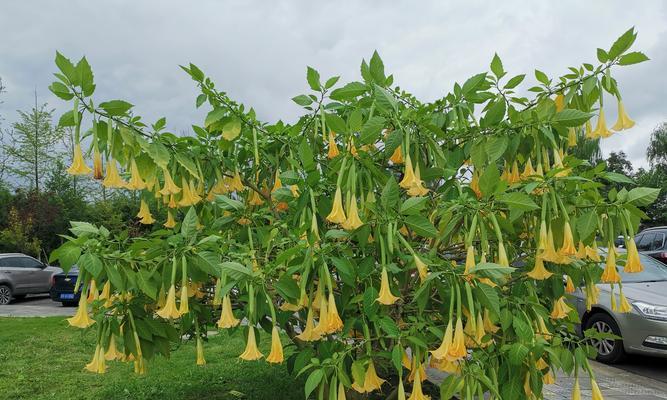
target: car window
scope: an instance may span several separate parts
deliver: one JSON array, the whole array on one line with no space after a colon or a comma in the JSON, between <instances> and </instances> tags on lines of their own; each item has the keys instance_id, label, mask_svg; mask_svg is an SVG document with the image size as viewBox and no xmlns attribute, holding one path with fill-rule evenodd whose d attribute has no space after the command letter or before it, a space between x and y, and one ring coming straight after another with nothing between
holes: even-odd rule
<instances>
[{"instance_id":1,"label":"car window","mask_svg":"<svg viewBox=\"0 0 667 400\"><path fill-rule=\"evenodd\" d=\"M654 281L667 281L667 266L651 257L641 254L640 255L640 259L641 263L644 268L642 272L636 273L627 273L623 272L623 268L619 268L621 277L623 283L634 283Z\"/></svg>"},{"instance_id":2,"label":"car window","mask_svg":"<svg viewBox=\"0 0 667 400\"><path fill-rule=\"evenodd\" d=\"M21 257L7 257L0 259L0 267L12 268L16 268L21 267L20 262Z\"/></svg>"},{"instance_id":3,"label":"car window","mask_svg":"<svg viewBox=\"0 0 667 400\"><path fill-rule=\"evenodd\" d=\"M26 268L40 268L42 267L42 263L37 260L30 257L20 257L17 263L18 268L19 267Z\"/></svg>"},{"instance_id":4,"label":"car window","mask_svg":"<svg viewBox=\"0 0 667 400\"><path fill-rule=\"evenodd\" d=\"M639 251L647 251L649 250L655 236L655 233L645 233L642 237L641 242L637 243L637 247Z\"/></svg>"},{"instance_id":5,"label":"car window","mask_svg":"<svg viewBox=\"0 0 667 400\"><path fill-rule=\"evenodd\" d=\"M664 236L666 236L662 233L656 233L651 246L651 250L658 250L662 249L664 241Z\"/></svg>"}]
</instances>

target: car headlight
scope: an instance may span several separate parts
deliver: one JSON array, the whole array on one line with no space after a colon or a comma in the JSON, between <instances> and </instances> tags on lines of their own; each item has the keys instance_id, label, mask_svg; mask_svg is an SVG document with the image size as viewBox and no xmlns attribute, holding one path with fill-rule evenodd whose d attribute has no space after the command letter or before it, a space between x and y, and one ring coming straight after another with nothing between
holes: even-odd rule
<instances>
[{"instance_id":1,"label":"car headlight","mask_svg":"<svg viewBox=\"0 0 667 400\"><path fill-rule=\"evenodd\" d=\"M667 307L663 306L654 305L641 302L634 302L633 304L636 309L640 312L640 314L649 319L659 320L663 321L667 321Z\"/></svg>"}]
</instances>

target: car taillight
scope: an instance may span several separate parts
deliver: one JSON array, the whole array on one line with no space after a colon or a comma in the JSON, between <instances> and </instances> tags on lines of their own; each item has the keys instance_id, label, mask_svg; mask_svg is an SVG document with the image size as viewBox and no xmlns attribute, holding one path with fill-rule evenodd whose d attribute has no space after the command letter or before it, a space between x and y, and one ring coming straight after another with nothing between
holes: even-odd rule
<instances>
[{"instance_id":1,"label":"car taillight","mask_svg":"<svg viewBox=\"0 0 667 400\"><path fill-rule=\"evenodd\" d=\"M663 252L658 254L658 258L663 259L667 259L667 252Z\"/></svg>"},{"instance_id":2,"label":"car taillight","mask_svg":"<svg viewBox=\"0 0 667 400\"><path fill-rule=\"evenodd\" d=\"M51 275L50 280L50 285L52 288L55 284L55 275Z\"/></svg>"}]
</instances>

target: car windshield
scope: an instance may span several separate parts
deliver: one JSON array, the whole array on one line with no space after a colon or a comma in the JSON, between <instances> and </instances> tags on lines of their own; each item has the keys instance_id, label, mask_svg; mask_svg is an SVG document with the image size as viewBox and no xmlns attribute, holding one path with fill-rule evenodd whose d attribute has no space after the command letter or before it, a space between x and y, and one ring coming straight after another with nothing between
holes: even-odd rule
<instances>
[{"instance_id":1,"label":"car windshield","mask_svg":"<svg viewBox=\"0 0 667 400\"><path fill-rule=\"evenodd\" d=\"M637 283L644 282L667 281L667 266L651 257L646 255L640 254L640 259L644 269L641 273L627 273L623 272L623 267L619 265L619 271L623 283Z\"/></svg>"}]
</instances>

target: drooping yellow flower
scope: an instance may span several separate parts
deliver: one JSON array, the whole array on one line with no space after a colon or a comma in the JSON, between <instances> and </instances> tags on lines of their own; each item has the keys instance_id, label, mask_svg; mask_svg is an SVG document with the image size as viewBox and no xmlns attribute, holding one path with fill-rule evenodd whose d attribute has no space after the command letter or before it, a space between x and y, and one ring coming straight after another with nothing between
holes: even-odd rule
<instances>
[{"instance_id":1,"label":"drooping yellow flower","mask_svg":"<svg viewBox=\"0 0 667 400\"><path fill-rule=\"evenodd\" d=\"M399 383L397 391L397 400L406 400L405 389L403 384L402 377L399 376Z\"/></svg>"},{"instance_id":2,"label":"drooping yellow flower","mask_svg":"<svg viewBox=\"0 0 667 400\"><path fill-rule=\"evenodd\" d=\"M148 204L142 198L140 205L140 209L138 215L137 213L137 218L140 218L140 223L143 224L153 224L155 221L150 211Z\"/></svg>"},{"instance_id":3,"label":"drooping yellow flower","mask_svg":"<svg viewBox=\"0 0 667 400\"><path fill-rule=\"evenodd\" d=\"M312 307L308 309L306 324L301 334L300 334L295 337L303 341L313 341L320 340L321 336L314 329L314 322L313 309Z\"/></svg>"},{"instance_id":4,"label":"drooping yellow flower","mask_svg":"<svg viewBox=\"0 0 667 400\"><path fill-rule=\"evenodd\" d=\"M343 224L347 219L343 208L341 188L337 187L334 198L332 209L330 213L327 217L327 220L332 223Z\"/></svg>"},{"instance_id":5,"label":"drooping yellow flower","mask_svg":"<svg viewBox=\"0 0 667 400\"><path fill-rule=\"evenodd\" d=\"M182 190L174 182L172 178L168 169L163 168L164 182L164 186L159 192L160 194L165 195L170 195L177 194Z\"/></svg>"},{"instance_id":6,"label":"drooping yellow flower","mask_svg":"<svg viewBox=\"0 0 667 400\"><path fill-rule=\"evenodd\" d=\"M236 326L239 324L239 320L235 318L232 310L231 301L228 294L224 296L222 303L222 309L220 318L217 324L218 328L223 329L231 328Z\"/></svg>"},{"instance_id":7,"label":"drooping yellow flower","mask_svg":"<svg viewBox=\"0 0 667 400\"><path fill-rule=\"evenodd\" d=\"M550 226L547 235L546 247L541 254L541 257L546 261L557 263L562 263L564 257L555 250L554 242L553 237L553 232Z\"/></svg>"},{"instance_id":8,"label":"drooping yellow flower","mask_svg":"<svg viewBox=\"0 0 667 400\"><path fill-rule=\"evenodd\" d=\"M532 176L533 175L535 175L535 171L533 167L532 162L530 158L528 158L528 159L521 174L521 179L526 179Z\"/></svg>"},{"instance_id":9,"label":"drooping yellow flower","mask_svg":"<svg viewBox=\"0 0 667 400\"><path fill-rule=\"evenodd\" d=\"M593 138L606 138L612 135L612 132L607 129L604 110L600 108L600 111L596 127L592 134Z\"/></svg>"},{"instance_id":10,"label":"drooping yellow flower","mask_svg":"<svg viewBox=\"0 0 667 400\"><path fill-rule=\"evenodd\" d=\"M91 280L87 298L87 302L91 303L99 298L99 292L96 285L96 281L94 279L92 280Z\"/></svg>"},{"instance_id":11,"label":"drooping yellow flower","mask_svg":"<svg viewBox=\"0 0 667 400\"><path fill-rule=\"evenodd\" d=\"M85 366L85 369L90 372L101 374L106 373L106 366L104 352L102 347L99 343L96 347L94 356L90 363Z\"/></svg>"},{"instance_id":12,"label":"drooping yellow flower","mask_svg":"<svg viewBox=\"0 0 667 400\"><path fill-rule=\"evenodd\" d=\"M271 193L273 193L283 187L282 182L279 174L280 172L280 170L278 169L275 174L274 184L271 190Z\"/></svg>"},{"instance_id":13,"label":"drooping yellow flower","mask_svg":"<svg viewBox=\"0 0 667 400\"><path fill-rule=\"evenodd\" d=\"M313 328L313 333L321 337L327 335L329 323L328 318L328 306L326 298L324 295L319 295L319 312L318 321L317 325Z\"/></svg>"},{"instance_id":14,"label":"drooping yellow flower","mask_svg":"<svg viewBox=\"0 0 667 400\"><path fill-rule=\"evenodd\" d=\"M415 177L413 183L407 191L408 195L413 196L424 196L428 194L429 190L423 186L423 182L420 176L420 167L418 164L414 172Z\"/></svg>"},{"instance_id":15,"label":"drooping yellow flower","mask_svg":"<svg viewBox=\"0 0 667 400\"><path fill-rule=\"evenodd\" d=\"M134 190L142 190L146 188L146 184L140 175L138 167L134 158L131 161L131 176L130 180L126 186L126 188Z\"/></svg>"},{"instance_id":16,"label":"drooping yellow flower","mask_svg":"<svg viewBox=\"0 0 667 400\"><path fill-rule=\"evenodd\" d=\"M454 374L458 375L461 373L461 369L460 362L454 362L450 361L445 358L441 359L437 359L434 357L432 357L429 366L450 374Z\"/></svg>"},{"instance_id":17,"label":"drooping yellow flower","mask_svg":"<svg viewBox=\"0 0 667 400\"><path fill-rule=\"evenodd\" d=\"M182 187L182 196L179 202L178 201L178 206L182 207L186 207L194 205L198 203L202 198L197 194L192 181L187 182L183 176L181 179Z\"/></svg>"},{"instance_id":18,"label":"drooping yellow flower","mask_svg":"<svg viewBox=\"0 0 667 400\"><path fill-rule=\"evenodd\" d=\"M588 258L592 260L593 261L600 262L601 260L600 253L597 245L597 241L595 240L594 239L592 247L587 247L586 251L587 253Z\"/></svg>"},{"instance_id":19,"label":"drooping yellow flower","mask_svg":"<svg viewBox=\"0 0 667 400\"><path fill-rule=\"evenodd\" d=\"M575 147L577 144L577 133L575 128L571 127L568 130L568 146L571 147Z\"/></svg>"},{"instance_id":20,"label":"drooping yellow flower","mask_svg":"<svg viewBox=\"0 0 667 400\"><path fill-rule=\"evenodd\" d=\"M535 264L533 269L526 274L531 278L537 280L543 280L547 279L553 275L553 274L546 269L543 261L542 257L538 256L535 259Z\"/></svg>"},{"instance_id":21,"label":"drooping yellow flower","mask_svg":"<svg viewBox=\"0 0 667 400\"><path fill-rule=\"evenodd\" d=\"M453 332L453 326L451 318L449 319L441 344L436 350L431 351L432 356L436 359L444 359L447 355L452 344Z\"/></svg>"},{"instance_id":22,"label":"drooping yellow flower","mask_svg":"<svg viewBox=\"0 0 667 400\"><path fill-rule=\"evenodd\" d=\"M414 262L419 275L422 282L427 277L429 272L428 269L427 264L423 262L423 261L418 255L414 254L413 257Z\"/></svg>"},{"instance_id":23,"label":"drooping yellow flower","mask_svg":"<svg viewBox=\"0 0 667 400\"><path fill-rule=\"evenodd\" d=\"M572 310L566 303L564 297L560 297L554 304L554 306L550 316L553 319L562 319L567 317Z\"/></svg>"},{"instance_id":24,"label":"drooping yellow flower","mask_svg":"<svg viewBox=\"0 0 667 400\"><path fill-rule=\"evenodd\" d=\"M590 119L585 123L585 137L588 139L596 139L596 137L594 137L593 132L592 125Z\"/></svg>"},{"instance_id":25,"label":"drooping yellow flower","mask_svg":"<svg viewBox=\"0 0 667 400\"><path fill-rule=\"evenodd\" d=\"M104 177L103 165L102 158L96 143L95 143L93 147L93 178L97 180L102 180Z\"/></svg>"},{"instance_id":26,"label":"drooping yellow flower","mask_svg":"<svg viewBox=\"0 0 667 400\"><path fill-rule=\"evenodd\" d=\"M586 251L586 247L582 241L579 241L578 245L578 249L576 254L575 255L576 258L579 259L585 259L587 255Z\"/></svg>"},{"instance_id":27,"label":"drooping yellow flower","mask_svg":"<svg viewBox=\"0 0 667 400\"><path fill-rule=\"evenodd\" d=\"M502 241L498 243L498 264L505 267L510 267L506 251L504 245Z\"/></svg>"},{"instance_id":28,"label":"drooping yellow flower","mask_svg":"<svg viewBox=\"0 0 667 400\"><path fill-rule=\"evenodd\" d=\"M486 332L484 326L484 321L481 313L478 313L475 325L475 335L474 340L476 345L483 348L489 346L493 341L493 339L489 339L485 343L484 338L486 336Z\"/></svg>"},{"instance_id":29,"label":"drooping yellow flower","mask_svg":"<svg viewBox=\"0 0 667 400\"><path fill-rule=\"evenodd\" d=\"M624 273L638 273L643 271L643 268L634 238L629 238L626 242L627 252L626 259L626 263L624 267Z\"/></svg>"},{"instance_id":30,"label":"drooping yellow flower","mask_svg":"<svg viewBox=\"0 0 667 400\"><path fill-rule=\"evenodd\" d=\"M228 185L232 191L236 191L238 192L243 191L247 188L243 185L243 183L239 172L237 168L232 178L228 183Z\"/></svg>"},{"instance_id":31,"label":"drooping yellow flower","mask_svg":"<svg viewBox=\"0 0 667 400\"><path fill-rule=\"evenodd\" d=\"M479 183L479 174L477 170L475 170L472 175L470 183L470 188L475 194L478 199L479 199L483 196L482 195L481 189Z\"/></svg>"},{"instance_id":32,"label":"drooping yellow flower","mask_svg":"<svg viewBox=\"0 0 667 400\"><path fill-rule=\"evenodd\" d=\"M575 290L576 290L573 282L570 276L568 274L566 277L566 283L565 292L570 294L575 292Z\"/></svg>"},{"instance_id":33,"label":"drooping yellow flower","mask_svg":"<svg viewBox=\"0 0 667 400\"><path fill-rule=\"evenodd\" d=\"M422 380L420 376L420 372L418 368L417 368L415 373L415 377L412 391L411 395L408 400L430 400L430 396L424 395L422 389L421 384Z\"/></svg>"},{"instance_id":34,"label":"drooping yellow flower","mask_svg":"<svg viewBox=\"0 0 667 400\"><path fill-rule=\"evenodd\" d=\"M124 354L120 352L117 348L115 335L112 334L110 338L109 346L104 355L105 360L109 361L118 360L122 360L124 356Z\"/></svg>"},{"instance_id":35,"label":"drooping yellow flower","mask_svg":"<svg viewBox=\"0 0 667 400\"><path fill-rule=\"evenodd\" d=\"M483 325L486 332L495 333L500 329L499 327L495 325L491 319L489 310L487 308L484 312Z\"/></svg>"},{"instance_id":36,"label":"drooping yellow flower","mask_svg":"<svg viewBox=\"0 0 667 400\"><path fill-rule=\"evenodd\" d=\"M175 286L172 284L168 292L164 307L155 313L165 319L174 319L178 318L182 315L178 310L176 303L176 293Z\"/></svg>"},{"instance_id":37,"label":"drooping yellow flower","mask_svg":"<svg viewBox=\"0 0 667 400\"><path fill-rule=\"evenodd\" d=\"M551 385L556 383L555 377L552 371L550 370L549 370L542 376L543 382L543 383L547 385Z\"/></svg>"},{"instance_id":38,"label":"drooping yellow flower","mask_svg":"<svg viewBox=\"0 0 667 400\"><path fill-rule=\"evenodd\" d=\"M365 374L363 386L358 384L358 382L354 382L352 385L353 389L360 393L369 393L375 390L380 389L382 385L386 382L385 380L380 378L377 374L372 360L370 360L368 368Z\"/></svg>"},{"instance_id":39,"label":"drooping yellow flower","mask_svg":"<svg viewBox=\"0 0 667 400\"><path fill-rule=\"evenodd\" d=\"M475 267L476 264L475 259L475 251L474 246L470 245L471 246L468 246L466 257L465 264L464 274L468 275L469 274L471 269Z\"/></svg>"},{"instance_id":40,"label":"drooping yellow flower","mask_svg":"<svg viewBox=\"0 0 667 400\"><path fill-rule=\"evenodd\" d=\"M628 313L632 311L632 307L628 301L621 288L620 291L620 304L619 311L622 313Z\"/></svg>"},{"instance_id":41,"label":"drooping yellow flower","mask_svg":"<svg viewBox=\"0 0 667 400\"><path fill-rule=\"evenodd\" d=\"M603 396L599 387L595 379L593 377L591 380L592 400L604 400Z\"/></svg>"},{"instance_id":42,"label":"drooping yellow flower","mask_svg":"<svg viewBox=\"0 0 667 400\"><path fill-rule=\"evenodd\" d=\"M264 355L260 352L257 346L255 335L254 327L250 326L248 332L248 337L246 346L245 351L238 357L247 361L252 361L261 359Z\"/></svg>"},{"instance_id":43,"label":"drooping yellow flower","mask_svg":"<svg viewBox=\"0 0 667 400\"><path fill-rule=\"evenodd\" d=\"M612 129L616 131L619 131L632 128L636 123L630 118L626 112L623 102L620 100L618 100L618 117L616 122Z\"/></svg>"},{"instance_id":44,"label":"drooping yellow flower","mask_svg":"<svg viewBox=\"0 0 667 400\"><path fill-rule=\"evenodd\" d=\"M555 103L557 113L558 112L562 111L565 107L565 95L564 97L563 93L558 93L554 101Z\"/></svg>"},{"instance_id":45,"label":"drooping yellow flower","mask_svg":"<svg viewBox=\"0 0 667 400\"><path fill-rule=\"evenodd\" d=\"M101 300L105 300L104 307L109 308L113 305L113 304L110 291L111 291L111 284L109 280L107 280L103 286L102 292L99 296L100 301Z\"/></svg>"},{"instance_id":46,"label":"drooping yellow flower","mask_svg":"<svg viewBox=\"0 0 667 400\"><path fill-rule=\"evenodd\" d=\"M573 386L572 395L572 400L581 400L581 393L579 381L578 376L575 376L575 381Z\"/></svg>"},{"instance_id":47,"label":"drooping yellow flower","mask_svg":"<svg viewBox=\"0 0 667 400\"><path fill-rule=\"evenodd\" d=\"M546 340L549 340L552 336L543 318L539 315L537 315L537 327L536 331L538 335Z\"/></svg>"},{"instance_id":48,"label":"drooping yellow flower","mask_svg":"<svg viewBox=\"0 0 667 400\"><path fill-rule=\"evenodd\" d=\"M574 256L576 253L576 248L574 242L573 235L569 221L565 221L563 229L563 241L562 246L560 249L560 253L567 256Z\"/></svg>"},{"instance_id":49,"label":"drooping yellow flower","mask_svg":"<svg viewBox=\"0 0 667 400\"><path fill-rule=\"evenodd\" d=\"M329 292L328 309L328 326L327 333L331 334L340 331L344 325L342 320L339 315L336 304L335 299L333 292Z\"/></svg>"},{"instance_id":50,"label":"drooping yellow flower","mask_svg":"<svg viewBox=\"0 0 667 400\"><path fill-rule=\"evenodd\" d=\"M346 400L345 387L342 382L339 382L337 392L337 396L335 400Z\"/></svg>"},{"instance_id":51,"label":"drooping yellow flower","mask_svg":"<svg viewBox=\"0 0 667 400\"><path fill-rule=\"evenodd\" d=\"M201 338L202 337L197 337L196 344L196 365L203 366L201 365L206 365L206 362L204 356L203 342Z\"/></svg>"},{"instance_id":52,"label":"drooping yellow flower","mask_svg":"<svg viewBox=\"0 0 667 400\"><path fill-rule=\"evenodd\" d=\"M266 357L267 362L280 364L284 361L283 348L279 335L278 328L274 325L272 330L272 334L271 349L270 354Z\"/></svg>"},{"instance_id":53,"label":"drooping yellow flower","mask_svg":"<svg viewBox=\"0 0 667 400\"><path fill-rule=\"evenodd\" d=\"M181 315L187 314L189 311L189 298L188 294L189 290L188 291L187 287L182 287L180 292L180 299L179 310L178 310Z\"/></svg>"},{"instance_id":54,"label":"drooping yellow flower","mask_svg":"<svg viewBox=\"0 0 667 400\"><path fill-rule=\"evenodd\" d=\"M395 303L399 298L393 295L391 292L387 270L383 266L381 276L381 285L378 298L375 300L380 303L386 305L391 305Z\"/></svg>"},{"instance_id":55,"label":"drooping yellow flower","mask_svg":"<svg viewBox=\"0 0 667 400\"><path fill-rule=\"evenodd\" d=\"M80 144L78 142L74 148L72 165L66 171L71 175L84 175L88 174L92 171L91 168L86 165L84 160L83 155Z\"/></svg>"},{"instance_id":56,"label":"drooping yellow flower","mask_svg":"<svg viewBox=\"0 0 667 400\"><path fill-rule=\"evenodd\" d=\"M88 314L88 306L87 297L83 295L80 296L79 305L76 314L72 317L68 318L67 320L70 326L81 328L83 329L88 327L95 323L96 321L90 318Z\"/></svg>"},{"instance_id":57,"label":"drooping yellow flower","mask_svg":"<svg viewBox=\"0 0 667 400\"><path fill-rule=\"evenodd\" d=\"M340 153L337 146L335 138L335 135L333 131L329 131L329 137L328 152L327 157L330 159L337 157Z\"/></svg>"},{"instance_id":58,"label":"drooping yellow flower","mask_svg":"<svg viewBox=\"0 0 667 400\"><path fill-rule=\"evenodd\" d=\"M456 325L454 330L454 334L451 346L449 347L447 355L445 357L450 361L457 361L467 356L467 350L465 346L465 334L464 334L462 321L460 316L457 317Z\"/></svg>"},{"instance_id":59,"label":"drooping yellow flower","mask_svg":"<svg viewBox=\"0 0 667 400\"><path fill-rule=\"evenodd\" d=\"M416 179L413 168L411 160L409 153L406 157L405 164L404 174L403 178L399 184L399 186L405 189L409 189L411 187L415 184L415 179Z\"/></svg>"},{"instance_id":60,"label":"drooping yellow flower","mask_svg":"<svg viewBox=\"0 0 667 400\"><path fill-rule=\"evenodd\" d=\"M163 225L163 226L170 229L175 227L176 226L176 222L170 209L168 212L168 215L167 220Z\"/></svg>"},{"instance_id":61,"label":"drooping yellow flower","mask_svg":"<svg viewBox=\"0 0 667 400\"><path fill-rule=\"evenodd\" d=\"M112 158L108 159L107 167L106 176L102 183L104 187L111 188L122 188L126 187L127 183L121 177L118 170L116 161Z\"/></svg>"},{"instance_id":62,"label":"drooping yellow flower","mask_svg":"<svg viewBox=\"0 0 667 400\"><path fill-rule=\"evenodd\" d=\"M510 176L509 175L510 183L513 184L519 182L521 179L517 161L515 160L512 165Z\"/></svg>"},{"instance_id":63,"label":"drooping yellow flower","mask_svg":"<svg viewBox=\"0 0 667 400\"><path fill-rule=\"evenodd\" d=\"M537 248L537 255L542 256L543 258L543 254L546 250L548 246L548 231L546 221L542 220L541 222L539 234L539 238Z\"/></svg>"},{"instance_id":64,"label":"drooping yellow flower","mask_svg":"<svg viewBox=\"0 0 667 400\"><path fill-rule=\"evenodd\" d=\"M364 224L361 220L359 216L358 211L356 196L354 193L351 198L350 205L348 212L347 219L340 225L346 230L356 230Z\"/></svg>"},{"instance_id":65,"label":"drooping yellow flower","mask_svg":"<svg viewBox=\"0 0 667 400\"><path fill-rule=\"evenodd\" d=\"M527 399L534 399L534 396L531 387L530 383L530 379L531 375L530 372L526 372L525 376L524 381L523 389Z\"/></svg>"},{"instance_id":66,"label":"drooping yellow flower","mask_svg":"<svg viewBox=\"0 0 667 400\"><path fill-rule=\"evenodd\" d=\"M394 151L392 155L389 159L393 164L398 165L403 163L404 161L402 151L402 146L398 146Z\"/></svg>"},{"instance_id":67,"label":"drooping yellow flower","mask_svg":"<svg viewBox=\"0 0 667 400\"><path fill-rule=\"evenodd\" d=\"M614 245L611 241L608 248L608 252L606 260L605 268L602 275L600 279L602 283L619 283L621 280L620 274L618 273L616 265L616 256L614 248Z\"/></svg>"}]
</instances>

